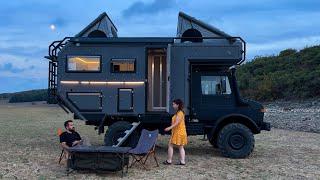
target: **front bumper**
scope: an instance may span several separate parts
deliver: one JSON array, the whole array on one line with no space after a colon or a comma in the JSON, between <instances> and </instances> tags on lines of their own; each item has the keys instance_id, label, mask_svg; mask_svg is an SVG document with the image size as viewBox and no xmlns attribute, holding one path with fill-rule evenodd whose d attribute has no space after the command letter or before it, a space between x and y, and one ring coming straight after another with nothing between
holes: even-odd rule
<instances>
[{"instance_id":1,"label":"front bumper","mask_svg":"<svg viewBox=\"0 0 320 180\"><path fill-rule=\"evenodd\" d=\"M262 130L270 131L271 129L271 124L267 122L263 122L261 127L261 131Z\"/></svg>"}]
</instances>

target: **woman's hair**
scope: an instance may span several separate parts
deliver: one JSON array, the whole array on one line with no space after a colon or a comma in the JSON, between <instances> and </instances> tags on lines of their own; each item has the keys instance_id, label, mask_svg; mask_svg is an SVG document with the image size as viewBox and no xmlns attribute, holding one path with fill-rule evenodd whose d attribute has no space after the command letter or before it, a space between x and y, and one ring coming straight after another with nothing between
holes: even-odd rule
<instances>
[{"instance_id":1,"label":"woman's hair","mask_svg":"<svg viewBox=\"0 0 320 180\"><path fill-rule=\"evenodd\" d=\"M183 111L184 106L183 101L180 99L174 99L173 102L178 105L178 110L177 109L176 113L179 111L182 111L184 114L184 109Z\"/></svg>"}]
</instances>

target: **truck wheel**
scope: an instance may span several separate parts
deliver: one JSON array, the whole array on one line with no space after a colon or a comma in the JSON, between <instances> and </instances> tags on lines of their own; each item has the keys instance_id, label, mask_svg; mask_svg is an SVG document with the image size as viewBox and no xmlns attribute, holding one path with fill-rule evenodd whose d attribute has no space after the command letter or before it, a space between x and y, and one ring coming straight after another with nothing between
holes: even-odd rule
<instances>
[{"instance_id":1,"label":"truck wheel","mask_svg":"<svg viewBox=\"0 0 320 180\"><path fill-rule=\"evenodd\" d=\"M227 125L220 130L218 137L218 146L224 156L232 158L244 158L251 154L254 148L254 144L255 142L253 134L249 128L248 128L244 125L237 123L233 123Z\"/></svg>"},{"instance_id":2,"label":"truck wheel","mask_svg":"<svg viewBox=\"0 0 320 180\"><path fill-rule=\"evenodd\" d=\"M119 121L114 123L110 126L109 126L105 134L104 142L106 146L110 146L115 145L118 143L118 138L122 137L126 134L124 132L132 127L131 123L124 121ZM136 146L139 139L139 134L137 130L138 129L136 129L121 146L130 147L134 147Z\"/></svg>"}]
</instances>

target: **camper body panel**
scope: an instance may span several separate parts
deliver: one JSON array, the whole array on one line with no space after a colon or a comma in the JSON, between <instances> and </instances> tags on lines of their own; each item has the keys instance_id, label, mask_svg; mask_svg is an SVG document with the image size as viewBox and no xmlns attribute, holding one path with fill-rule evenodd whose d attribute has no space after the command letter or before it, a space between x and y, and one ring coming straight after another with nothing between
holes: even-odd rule
<instances>
[{"instance_id":1,"label":"camper body panel","mask_svg":"<svg viewBox=\"0 0 320 180\"><path fill-rule=\"evenodd\" d=\"M101 93L101 107L95 111L82 111L78 108L83 115L89 118L86 120L92 120L96 121L101 118L106 114L113 116L136 116L139 114L161 114L164 118L169 112L169 115L174 113L171 103L173 99L180 98L185 101L186 107L189 106L189 85L190 71L189 73L190 60L198 62L219 63L223 62L232 65L241 59L241 44L237 43L230 45L230 41L218 41L214 43L178 43L158 42L152 43L149 39L143 38L144 42L138 38L138 40L133 38L107 40L105 41L89 38L81 38L76 42L70 42L59 54L58 59L59 63L58 70L58 91L60 95L71 101L69 93ZM166 80L168 79L167 97L166 109L162 111L149 112L147 108L148 77L148 49L164 48L171 53L167 55L169 65ZM99 72L74 72L68 71L67 59L71 56L99 56L101 61ZM111 59L135 59L135 71L131 73L114 73L111 69ZM133 89L132 101L133 107L132 111L119 111L119 89ZM143 84L136 85L116 84L81 84L87 81L107 82L118 81L135 81L146 82ZM82 98L72 104L80 106L88 104L88 98L84 101ZM62 84L63 81L78 81L78 84ZM188 107L185 115L189 115ZM161 120L153 120L156 122L164 122ZM166 48L170 46L170 51ZM97 99L94 96L93 101Z\"/></svg>"},{"instance_id":2,"label":"camper body panel","mask_svg":"<svg viewBox=\"0 0 320 180\"><path fill-rule=\"evenodd\" d=\"M219 97L213 98L216 110L213 110L212 104L198 104L202 108L202 112L206 111L207 116L196 116L192 111L193 107L190 103L191 93L191 80L192 73L190 67L194 64L201 64L206 63L212 66L223 67L225 71L230 66L240 61L242 47L241 43L235 42L231 43L227 40L218 40L213 42L203 43L175 43L164 40L164 42L151 42L155 39L140 38L110 39L77 38L77 40L69 43L59 54L58 59L59 63L58 70L58 93L78 109L85 118L87 124L98 125L107 113L105 125L109 125L119 120L139 121L152 127L164 127L170 124L172 115L174 111L171 103L173 99L180 98L185 102L186 118L188 127L199 127L195 129L188 130L189 134L204 134L203 126L212 126L219 118L235 111L235 106L233 94L231 94L230 103L224 106L218 103ZM167 62L166 77L163 81L167 82L166 93L166 107L161 111L153 111L148 110L148 105L149 79L150 63L148 51L156 49L165 49ZM92 56L100 58L100 67L98 72L76 72L68 71L68 63L67 58L73 56ZM115 59L133 59L135 62L135 72L118 73L112 72L111 61ZM144 84L87 84L81 82L120 82L126 82L135 81L144 82ZM132 109L124 110L118 110L122 101L128 101L132 105ZM74 84L63 84L64 81L77 81L80 83ZM192 118L198 119L198 123L193 123ZM215 73L221 70L215 69L210 72ZM93 96L86 96L87 93ZM132 94L128 93L131 89ZM122 94L127 96L120 97Z\"/></svg>"},{"instance_id":3,"label":"camper body panel","mask_svg":"<svg viewBox=\"0 0 320 180\"><path fill-rule=\"evenodd\" d=\"M71 42L72 40L61 50L58 56L58 60L59 64L58 69L57 86L58 94L66 101L70 101L72 105L76 107L87 122L87 124L98 125L107 113L107 117L106 125L109 125L116 121L121 120L138 121L138 116L146 113L155 114L162 114L161 116L169 117L167 112L147 112L147 93L148 88L147 58L149 49L167 49L168 43L174 40L167 38L128 38L104 39L80 38L75 38L78 40L80 39L84 41ZM68 68L67 59L71 56L99 56L101 59L100 70L96 72L71 72L67 70ZM79 98L74 102L74 98L70 98L70 93L101 93L100 103L101 101L101 107L95 111L78 108L80 106L86 106L88 103L88 99ZM112 72L111 63L112 59L134 59L135 63L135 72L118 73ZM118 105L129 98L119 96L128 94L133 108L130 110L121 110ZM83 84L80 82L143 82L145 84ZM123 93L119 90L132 90L132 96L128 93ZM71 82L75 81L79 82L75 84L64 84L61 82ZM91 101L97 101L97 97L93 97ZM79 117L75 114L75 119L83 119ZM159 122L159 120L152 118L153 121ZM144 121L141 117L139 120Z\"/></svg>"},{"instance_id":4,"label":"camper body panel","mask_svg":"<svg viewBox=\"0 0 320 180\"><path fill-rule=\"evenodd\" d=\"M67 93L72 92L98 92L102 93L102 107L99 113L104 114L106 113L111 115L130 114L138 115L145 112L145 104L144 97L146 96L145 91L145 84L81 84L81 82L138 82L145 82L145 70L146 66L145 59L145 53L147 46L143 44L135 44L133 45L129 44L118 46L120 45L104 44L81 44L79 47L73 44L59 54L58 79L58 91L61 96L67 97ZM96 72L67 72L67 60L68 56L97 56L101 57L100 71ZM113 73L111 69L111 59L133 59L135 62L135 72L131 73ZM118 104L119 93L121 89L129 89L133 90L132 100L133 104L133 111L119 111L117 104ZM79 81L79 84L63 84L64 81ZM78 101L79 104L88 103L85 101Z\"/></svg>"}]
</instances>

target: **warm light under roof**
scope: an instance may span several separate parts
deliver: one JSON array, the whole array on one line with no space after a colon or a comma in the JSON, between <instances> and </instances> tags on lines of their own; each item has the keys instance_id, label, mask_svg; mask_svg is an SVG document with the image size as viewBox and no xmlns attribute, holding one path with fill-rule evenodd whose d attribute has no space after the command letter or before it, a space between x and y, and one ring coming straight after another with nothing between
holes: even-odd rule
<instances>
[{"instance_id":1,"label":"warm light under roof","mask_svg":"<svg viewBox=\"0 0 320 180\"><path fill-rule=\"evenodd\" d=\"M116 84L114 85L119 84L135 85L144 84L144 81L59 81L63 84L87 84L85 85L90 84L96 85L111 84L109 85Z\"/></svg>"},{"instance_id":2,"label":"warm light under roof","mask_svg":"<svg viewBox=\"0 0 320 180\"><path fill-rule=\"evenodd\" d=\"M101 82L93 81L88 82L91 84L107 84L107 82Z\"/></svg>"},{"instance_id":3,"label":"warm light under roof","mask_svg":"<svg viewBox=\"0 0 320 180\"><path fill-rule=\"evenodd\" d=\"M63 84L79 84L79 81L59 81Z\"/></svg>"},{"instance_id":4,"label":"warm light under roof","mask_svg":"<svg viewBox=\"0 0 320 180\"><path fill-rule=\"evenodd\" d=\"M98 61L89 61L83 60L83 59L79 57L75 57L76 60L89 64L94 64L101 63Z\"/></svg>"}]
</instances>

